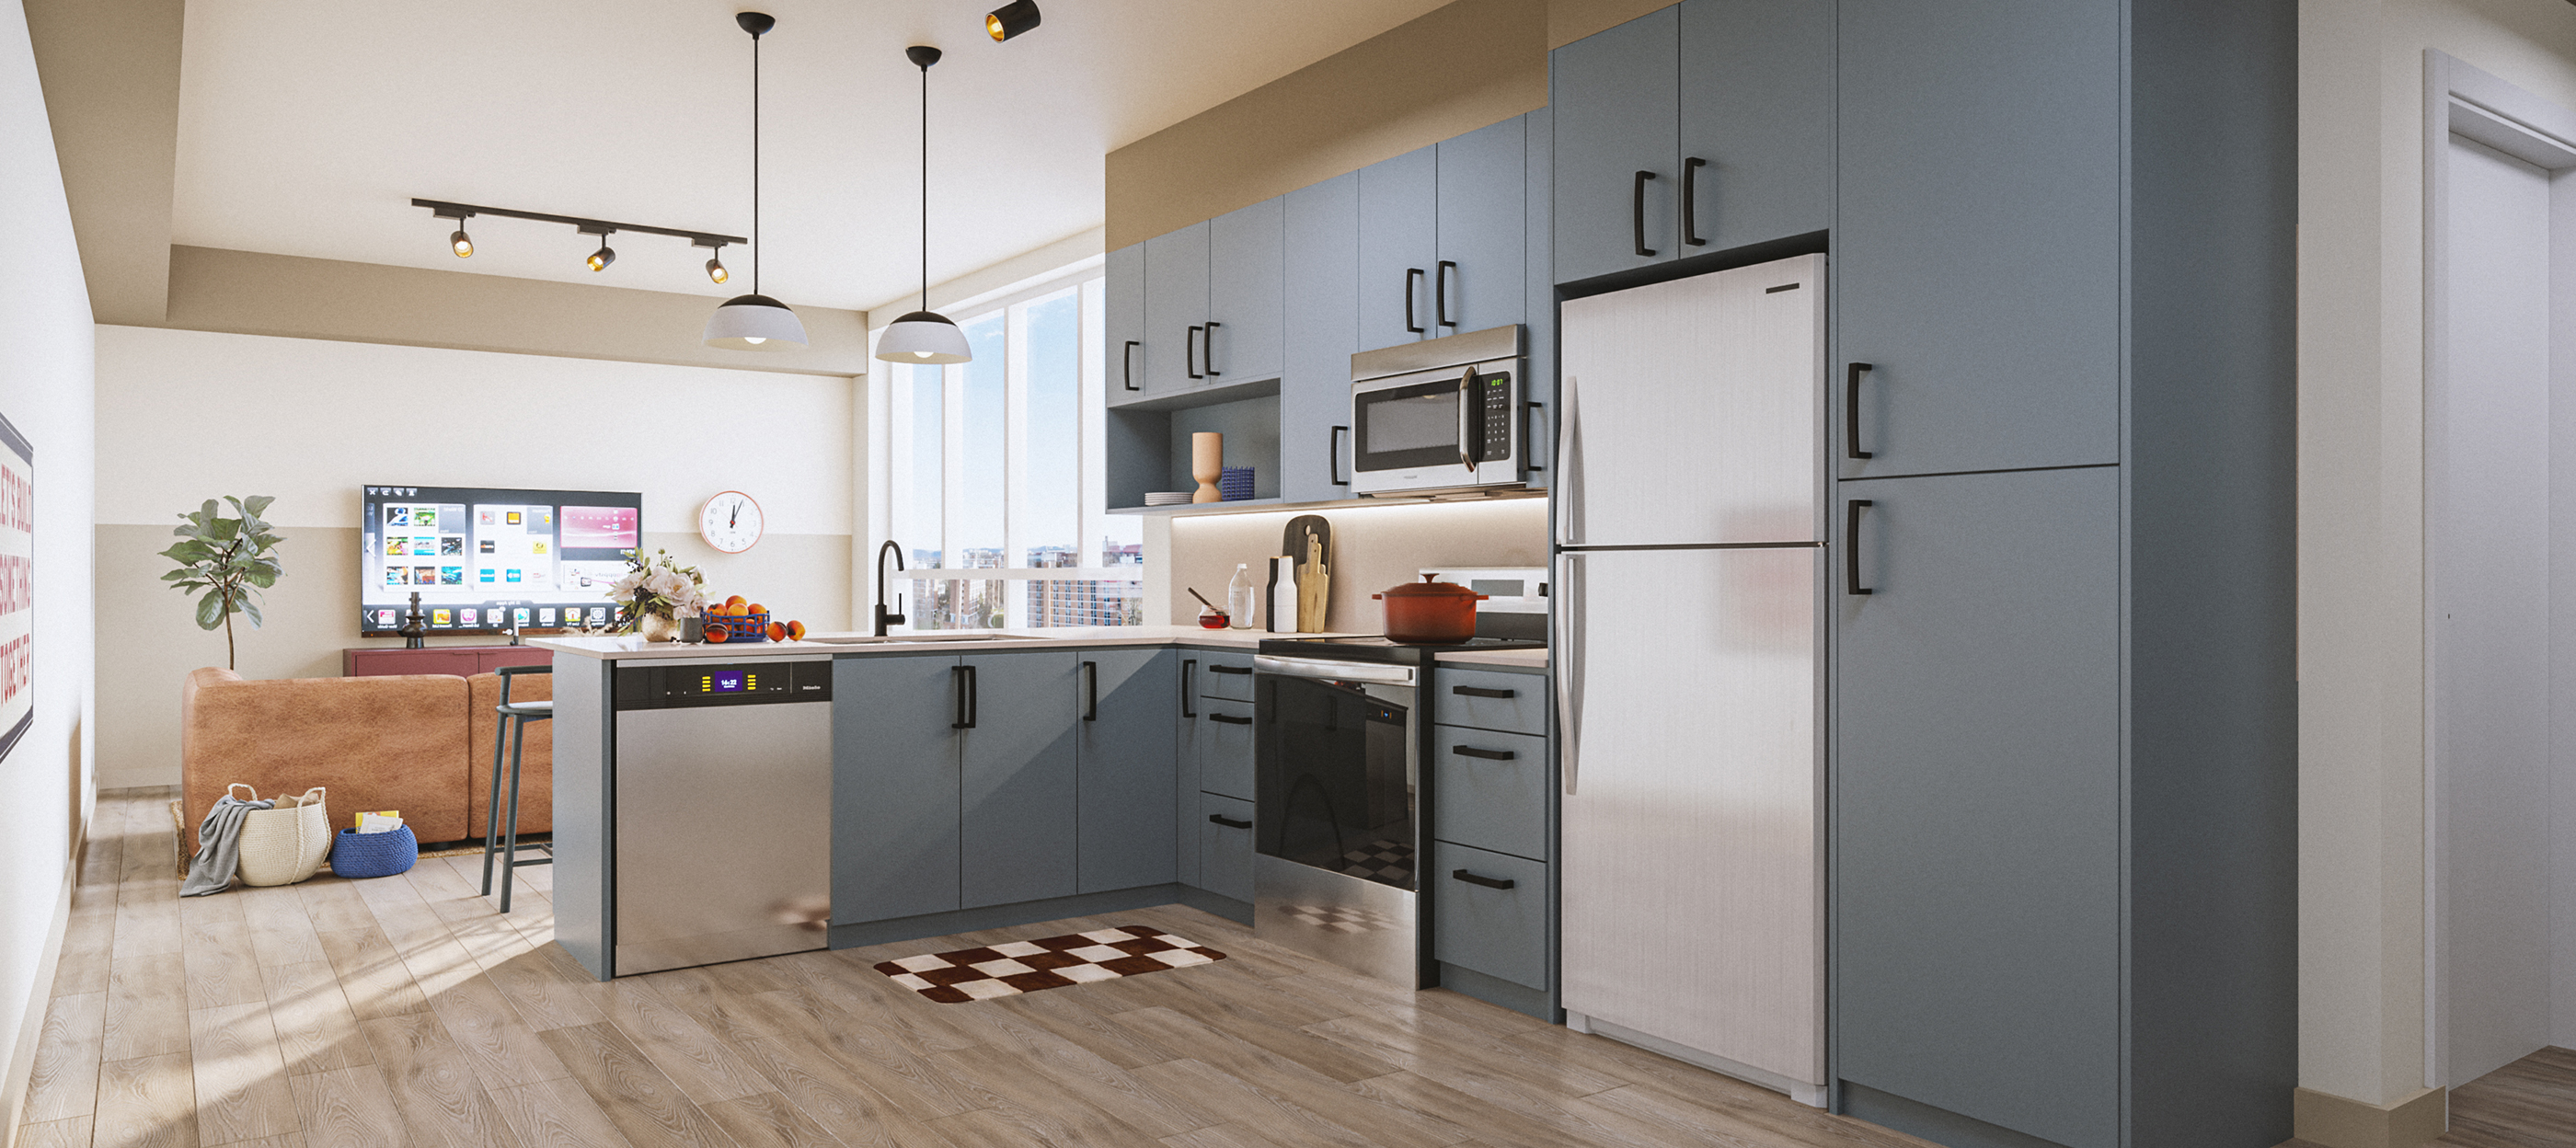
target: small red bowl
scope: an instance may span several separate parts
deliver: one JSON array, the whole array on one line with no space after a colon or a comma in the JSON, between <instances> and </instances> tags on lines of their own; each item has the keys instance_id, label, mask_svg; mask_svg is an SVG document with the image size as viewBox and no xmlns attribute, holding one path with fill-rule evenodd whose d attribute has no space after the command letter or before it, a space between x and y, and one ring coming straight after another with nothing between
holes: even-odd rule
<instances>
[{"instance_id":1,"label":"small red bowl","mask_svg":"<svg viewBox=\"0 0 2576 1148\"><path fill-rule=\"evenodd\" d=\"M1215 630L1228 628L1229 616L1223 613L1207 612L1202 612L1198 617L1199 624L1205 629Z\"/></svg>"}]
</instances>

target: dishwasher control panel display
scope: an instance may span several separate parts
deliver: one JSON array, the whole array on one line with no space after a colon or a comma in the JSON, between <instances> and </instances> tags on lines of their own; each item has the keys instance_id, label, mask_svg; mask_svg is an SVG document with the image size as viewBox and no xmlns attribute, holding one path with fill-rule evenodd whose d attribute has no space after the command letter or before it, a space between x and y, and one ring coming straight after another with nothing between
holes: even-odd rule
<instances>
[{"instance_id":1,"label":"dishwasher control panel display","mask_svg":"<svg viewBox=\"0 0 2576 1148\"><path fill-rule=\"evenodd\" d=\"M616 707L622 710L726 705L830 701L831 666L828 659L768 660L728 664L618 666L615 679Z\"/></svg>"}]
</instances>

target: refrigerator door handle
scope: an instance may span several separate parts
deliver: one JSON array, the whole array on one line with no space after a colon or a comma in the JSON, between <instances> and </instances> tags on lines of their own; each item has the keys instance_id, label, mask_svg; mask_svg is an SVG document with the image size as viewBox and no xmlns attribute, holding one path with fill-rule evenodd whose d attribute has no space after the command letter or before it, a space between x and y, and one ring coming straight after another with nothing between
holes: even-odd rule
<instances>
[{"instance_id":1,"label":"refrigerator door handle","mask_svg":"<svg viewBox=\"0 0 2576 1148\"><path fill-rule=\"evenodd\" d=\"M1582 698L1582 590L1578 573L1581 552L1565 552L1560 554L1561 567L1557 576L1555 606L1557 633L1551 635L1556 664L1555 688L1560 759L1564 793L1570 797L1576 795L1579 767L1578 747Z\"/></svg>"},{"instance_id":2,"label":"refrigerator door handle","mask_svg":"<svg viewBox=\"0 0 2576 1148\"><path fill-rule=\"evenodd\" d=\"M1581 503L1581 491L1574 456L1578 420L1577 399L1577 375L1568 372L1560 378L1555 450L1552 461L1560 473L1555 485L1558 497L1555 501L1559 546L1578 544L1576 521Z\"/></svg>"}]
</instances>

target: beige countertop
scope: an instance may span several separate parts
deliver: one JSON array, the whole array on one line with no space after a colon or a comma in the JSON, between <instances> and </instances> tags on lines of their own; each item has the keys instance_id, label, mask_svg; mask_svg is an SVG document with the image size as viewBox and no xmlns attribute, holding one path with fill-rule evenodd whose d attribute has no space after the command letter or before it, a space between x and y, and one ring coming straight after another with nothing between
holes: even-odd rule
<instances>
[{"instance_id":1,"label":"beige countertop","mask_svg":"<svg viewBox=\"0 0 2576 1148\"><path fill-rule=\"evenodd\" d=\"M647 643L636 637L530 638L526 644L564 654L612 661L686 658L739 660L869 654L967 653L1086 646L1179 645L1254 650L1261 640L1288 636L1253 630L1210 630L1194 626L1052 627L1038 632L995 631L968 639L966 631L932 632L941 640L837 642L830 639L864 637L858 634L814 634L801 641L724 644ZM1546 650L1455 652L1438 656L1442 662L1546 668ZM1304 637L1349 636L1327 634Z\"/></svg>"}]
</instances>

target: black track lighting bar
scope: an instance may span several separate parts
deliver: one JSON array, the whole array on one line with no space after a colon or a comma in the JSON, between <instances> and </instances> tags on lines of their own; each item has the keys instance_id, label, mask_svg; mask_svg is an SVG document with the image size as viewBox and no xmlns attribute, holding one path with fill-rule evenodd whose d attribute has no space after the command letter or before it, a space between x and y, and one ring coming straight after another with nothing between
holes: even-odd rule
<instances>
[{"instance_id":1,"label":"black track lighting bar","mask_svg":"<svg viewBox=\"0 0 2576 1148\"><path fill-rule=\"evenodd\" d=\"M691 240L694 246L710 247L749 243L744 237L633 224L419 198L410 200L412 206L430 209L436 217L463 220L471 216L480 215L528 220L574 226L581 233L604 235L608 232L632 232L669 236Z\"/></svg>"}]
</instances>

